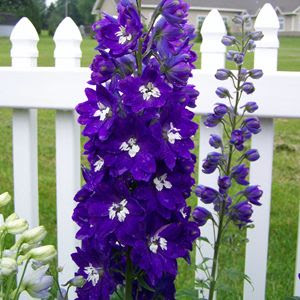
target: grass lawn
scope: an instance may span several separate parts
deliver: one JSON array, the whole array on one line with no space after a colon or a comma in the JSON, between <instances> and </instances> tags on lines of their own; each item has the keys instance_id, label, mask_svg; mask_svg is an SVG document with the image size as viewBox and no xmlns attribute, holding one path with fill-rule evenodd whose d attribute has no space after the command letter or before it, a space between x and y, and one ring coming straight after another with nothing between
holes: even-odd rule
<instances>
[{"instance_id":1,"label":"grass lawn","mask_svg":"<svg viewBox=\"0 0 300 300\"><path fill-rule=\"evenodd\" d=\"M267 300L280 300L292 295L296 249L298 221L298 214L300 191L300 134L300 120L282 120L276 120L275 148L273 177L271 223L269 245L269 253L267 283ZM38 115L39 127L39 145L38 149L39 159L39 182L40 222L46 226L49 232L46 242L55 244L56 229L55 224L56 215L55 194L55 132L54 128L55 112L51 111L40 110ZM8 191L13 194L12 151L12 138L11 121L12 111L8 109L0 109L0 192ZM279 53L279 69L289 71L300 71L300 38L281 38L281 47ZM48 36L42 35L39 45L40 56L38 62L39 66L52 66L54 62L53 55L54 45L52 40ZM240 251L234 252L229 246L223 248L221 262L225 267L236 266L239 270L243 270L243 261L244 247ZM179 288L193 288L194 273L193 268L188 267L180 262L180 272L177 283ZM82 44L83 57L82 66L88 66L93 56L95 43L92 39L85 39ZM219 294L218 300L235 300L242 299L242 281L238 282L232 285L234 292L223 292ZM9 54L10 46L8 39L0 38L0 66L10 66ZM197 200L193 197L190 201L194 205ZM199 44L195 44L195 49L199 49ZM250 60L249 67L254 63ZM196 67L200 67L199 60ZM66 199L67 202L73 199Z\"/></svg>"}]
</instances>

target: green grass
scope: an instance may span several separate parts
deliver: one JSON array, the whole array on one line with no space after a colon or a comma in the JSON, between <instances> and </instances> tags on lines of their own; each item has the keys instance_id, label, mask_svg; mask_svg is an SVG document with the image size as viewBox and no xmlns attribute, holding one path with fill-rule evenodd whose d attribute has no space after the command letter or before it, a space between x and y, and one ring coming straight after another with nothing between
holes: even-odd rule
<instances>
[{"instance_id":1,"label":"green grass","mask_svg":"<svg viewBox=\"0 0 300 300\"><path fill-rule=\"evenodd\" d=\"M299 183L300 179L300 120L282 120L276 120L276 125L272 196L271 222L269 244L269 253L267 283L267 300L282 300L293 293L293 284L296 249L299 201L300 189ZM39 127L38 131L39 145L38 151L39 159L39 186L40 222L46 226L49 232L46 242L56 244L56 231L55 222L56 217L55 190L55 111L40 110L38 116ZM0 191L8 191L13 193L12 145L12 111L8 109L0 109L0 146L1 150L0 163ZM281 47L279 53L279 69L287 71L300 71L300 38L292 38L281 38ZM53 56L54 44L50 37L44 34L38 44L40 55L38 62L39 66L52 66L54 62ZM228 247L224 247L221 256L221 265L228 267L234 266L242 271L244 262L243 256L244 252L244 247L235 252ZM177 283L178 288L192 288L194 279L194 269L180 262L180 271ZM88 66L94 54L95 41L86 38L82 44L83 57L82 66ZM0 66L10 66L9 50L11 46L7 38L0 38ZM227 292L220 293L218 300L233 300L242 299L242 282L238 281L232 285L235 293ZM197 203L195 197L189 200L193 204ZM248 66L253 65L253 60L249 59ZM200 45L196 43L195 50L199 49ZM201 67L199 59L196 67Z\"/></svg>"}]
</instances>

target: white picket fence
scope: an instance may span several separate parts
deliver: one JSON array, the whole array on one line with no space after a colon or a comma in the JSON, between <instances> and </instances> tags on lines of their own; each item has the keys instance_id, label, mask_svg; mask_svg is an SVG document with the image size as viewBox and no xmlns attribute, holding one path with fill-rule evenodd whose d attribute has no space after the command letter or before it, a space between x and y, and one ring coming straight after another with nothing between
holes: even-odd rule
<instances>
[{"instance_id":1,"label":"white picket fence","mask_svg":"<svg viewBox=\"0 0 300 300\"><path fill-rule=\"evenodd\" d=\"M74 207L73 196L80 187L80 129L76 122L74 108L77 103L85 99L84 90L90 74L90 69L80 67L81 52L80 45L82 39L78 28L70 18L65 18L57 28L54 38L56 46L54 54L56 67L37 67L38 50L37 45L39 38L34 27L27 18L22 18L15 27L11 36L12 48L11 52L12 67L0 67L0 107L13 108L13 147L14 193L15 209L18 214L28 219L31 227L39 224L37 152L37 109L56 109L56 191L57 213L58 253L59 264L65 268L61 278L64 283L73 275L76 268L69 257L77 244L74 238L76 227L70 218ZM252 279L254 290L246 283L244 287L244 300L264 300L265 296L272 179L272 167L274 132L274 118L300 118L300 107L299 94L300 72L277 72L277 63L279 43L278 37L279 23L276 13L270 4L266 4L258 15L255 25L256 30L262 30L265 36L257 45L255 53L255 67L263 69L265 74L264 78L256 82L256 92L253 100L259 100L259 110L257 114L261 119L263 131L253 139L252 146L260 151L261 161L251 165L250 180L252 184L260 184L264 192L262 200L263 206L256 210L254 214L255 229L249 230L248 237L250 241L247 245L245 271ZM215 70L225 66L225 48L220 41L226 30L223 20L217 10L212 10L205 20L202 28L203 42L201 46L202 60L202 70L195 70L191 83L195 84L201 93L195 112L202 115L211 112L216 99L214 92L219 83L214 78ZM200 144L199 165L211 149L208 144L208 138L212 132L222 132L220 128L210 129L200 124ZM300 272L300 238L298 244L294 294L300 297L300 283L297 279L297 272ZM216 174L206 175L199 172L199 183L214 187L216 182ZM202 244L202 250L207 258L212 256L212 250ZM212 228L204 227L202 231L203 236L212 237ZM200 258L197 254L197 261L200 262ZM201 279L202 273L197 274Z\"/></svg>"}]
</instances>

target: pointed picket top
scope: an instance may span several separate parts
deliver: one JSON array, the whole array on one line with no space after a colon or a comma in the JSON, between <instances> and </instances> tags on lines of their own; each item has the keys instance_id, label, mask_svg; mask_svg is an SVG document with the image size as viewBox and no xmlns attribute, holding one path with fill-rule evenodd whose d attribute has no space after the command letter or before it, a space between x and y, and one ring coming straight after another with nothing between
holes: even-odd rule
<instances>
[{"instance_id":1,"label":"pointed picket top","mask_svg":"<svg viewBox=\"0 0 300 300\"><path fill-rule=\"evenodd\" d=\"M219 33L223 35L226 34L226 27L225 25L222 17L217 9L212 9L205 19L202 26L201 31L202 34L211 33Z\"/></svg>"},{"instance_id":2,"label":"pointed picket top","mask_svg":"<svg viewBox=\"0 0 300 300\"><path fill-rule=\"evenodd\" d=\"M28 18L23 17L15 26L11 34L10 39L12 43L11 53L12 61L12 66L23 67L32 67L36 66L37 62L38 52L37 44L39 40L38 34L35 28Z\"/></svg>"},{"instance_id":3,"label":"pointed picket top","mask_svg":"<svg viewBox=\"0 0 300 300\"><path fill-rule=\"evenodd\" d=\"M255 29L261 29L259 30L266 29L277 29L277 31L280 27L279 20L276 12L272 5L270 3L266 3L262 8L259 13L256 19L255 25Z\"/></svg>"},{"instance_id":4,"label":"pointed picket top","mask_svg":"<svg viewBox=\"0 0 300 300\"><path fill-rule=\"evenodd\" d=\"M226 49L224 45L222 44L221 43L222 38L226 33L226 28L223 20L220 14L217 9L213 9L207 16L204 21L202 27L201 32L203 39L201 46L201 52L204 53L225 53Z\"/></svg>"},{"instance_id":5,"label":"pointed picket top","mask_svg":"<svg viewBox=\"0 0 300 300\"><path fill-rule=\"evenodd\" d=\"M81 33L80 33L79 29L75 23L70 17L66 17L59 25L54 35L54 40L56 47L55 46L54 56L56 60L56 67L80 67L80 59L82 56L82 54L80 46L82 39Z\"/></svg>"},{"instance_id":6,"label":"pointed picket top","mask_svg":"<svg viewBox=\"0 0 300 300\"><path fill-rule=\"evenodd\" d=\"M257 49L273 49L277 51L279 47L278 33L280 26L278 17L276 12L270 3L266 3L260 11L258 15L254 26L256 31L262 31L264 35L263 40L256 42ZM265 60L270 60L269 54L264 54L265 58L262 57L260 60L261 63L255 64L257 65L261 64L260 68L264 68L265 70L269 69L266 65ZM273 67L269 70L274 70L277 65L277 53L273 53L274 58L273 59Z\"/></svg>"},{"instance_id":7,"label":"pointed picket top","mask_svg":"<svg viewBox=\"0 0 300 300\"><path fill-rule=\"evenodd\" d=\"M75 23L70 17L67 17L63 19L63 20L59 25L56 30L53 38L55 42L61 40L65 40L82 41L82 37L80 32L79 29Z\"/></svg>"},{"instance_id":8,"label":"pointed picket top","mask_svg":"<svg viewBox=\"0 0 300 300\"><path fill-rule=\"evenodd\" d=\"M39 39L38 33L37 32L34 26L31 22L27 17L24 17L19 20L19 21L15 26L10 36L10 39L12 42L16 40L23 40L38 41Z\"/></svg>"}]
</instances>

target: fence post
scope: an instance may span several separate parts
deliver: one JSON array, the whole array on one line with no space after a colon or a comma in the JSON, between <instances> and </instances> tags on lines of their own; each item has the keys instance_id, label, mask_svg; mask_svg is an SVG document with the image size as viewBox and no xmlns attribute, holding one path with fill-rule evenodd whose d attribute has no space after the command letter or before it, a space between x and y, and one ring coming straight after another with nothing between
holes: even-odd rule
<instances>
[{"instance_id":1,"label":"fence post","mask_svg":"<svg viewBox=\"0 0 300 300\"><path fill-rule=\"evenodd\" d=\"M257 149L261 156L259 162L251 164L250 175L250 182L252 185L259 184L264 192L261 201L263 205L259 208L254 210L253 220L256 227L247 231L247 237L249 241L246 248L246 252L245 273L251 278L254 289L247 283L244 284L244 300L265 299L268 249L271 198L272 180L273 147L274 139L274 123L273 119L261 118L262 132L258 135L253 137L252 144L252 148ZM255 24L255 30L263 32L264 38L259 42L257 42L257 47L255 53L255 60L254 67L263 69L264 73L271 73L277 71L277 66L279 42L278 37L279 23L277 15L275 11L271 5L267 3L263 7L258 15Z\"/></svg>"},{"instance_id":2,"label":"fence post","mask_svg":"<svg viewBox=\"0 0 300 300\"><path fill-rule=\"evenodd\" d=\"M223 68L225 64L225 56L226 48L221 42L222 37L226 34L226 28L223 20L218 10L213 9L205 19L201 31L203 39L200 51L202 55L201 62L201 69L211 74L213 80L215 72L219 68ZM209 175L202 173L202 162L209 152L216 150L209 145L208 141L211 134L217 134L222 135L222 129L220 125L214 128L208 128L203 124L203 120L201 120L200 125L199 159L199 176L198 183L207 186L216 187L217 177L217 173ZM212 258L213 256L213 249L208 243L202 242L198 242L198 246L201 247L201 253L197 248L196 259L196 265L200 264L203 260L203 257ZM212 223L211 226L204 226L201 230L201 235L207 238L212 242L214 237ZM195 276L199 280L206 278L205 273L199 270ZM208 268L212 268L212 260L207 263ZM212 212L214 212L212 205L209 209ZM205 292L204 296L209 296ZM199 201L199 205L202 205Z\"/></svg>"},{"instance_id":3,"label":"fence post","mask_svg":"<svg viewBox=\"0 0 300 300\"><path fill-rule=\"evenodd\" d=\"M58 246L58 262L60 266L65 267L60 279L63 284L70 279L74 274L76 267L69 255L74 252L77 245L75 238L77 228L75 224L72 220L73 211L75 204L73 200L75 193L80 189L80 128L76 120L76 115L74 111L56 111L56 177L57 199L57 224ZM78 28L71 18L67 17L60 23L55 33L54 38L56 47L54 54L56 67L62 69L70 69L80 67L81 52L80 47L82 39L80 32ZM71 295L71 299L75 298Z\"/></svg>"},{"instance_id":4,"label":"fence post","mask_svg":"<svg viewBox=\"0 0 300 300\"><path fill-rule=\"evenodd\" d=\"M13 158L14 180L14 199L15 211L22 217L27 219L31 227L37 226L39 222L38 195L38 175L37 152L37 109L14 109L13 114ZM39 39L37 32L31 22L24 16L15 26L10 37L12 44L11 55L13 68L21 68L26 69L36 67L38 54L37 43ZM22 97L22 91L20 91L20 97Z\"/></svg>"}]
</instances>

